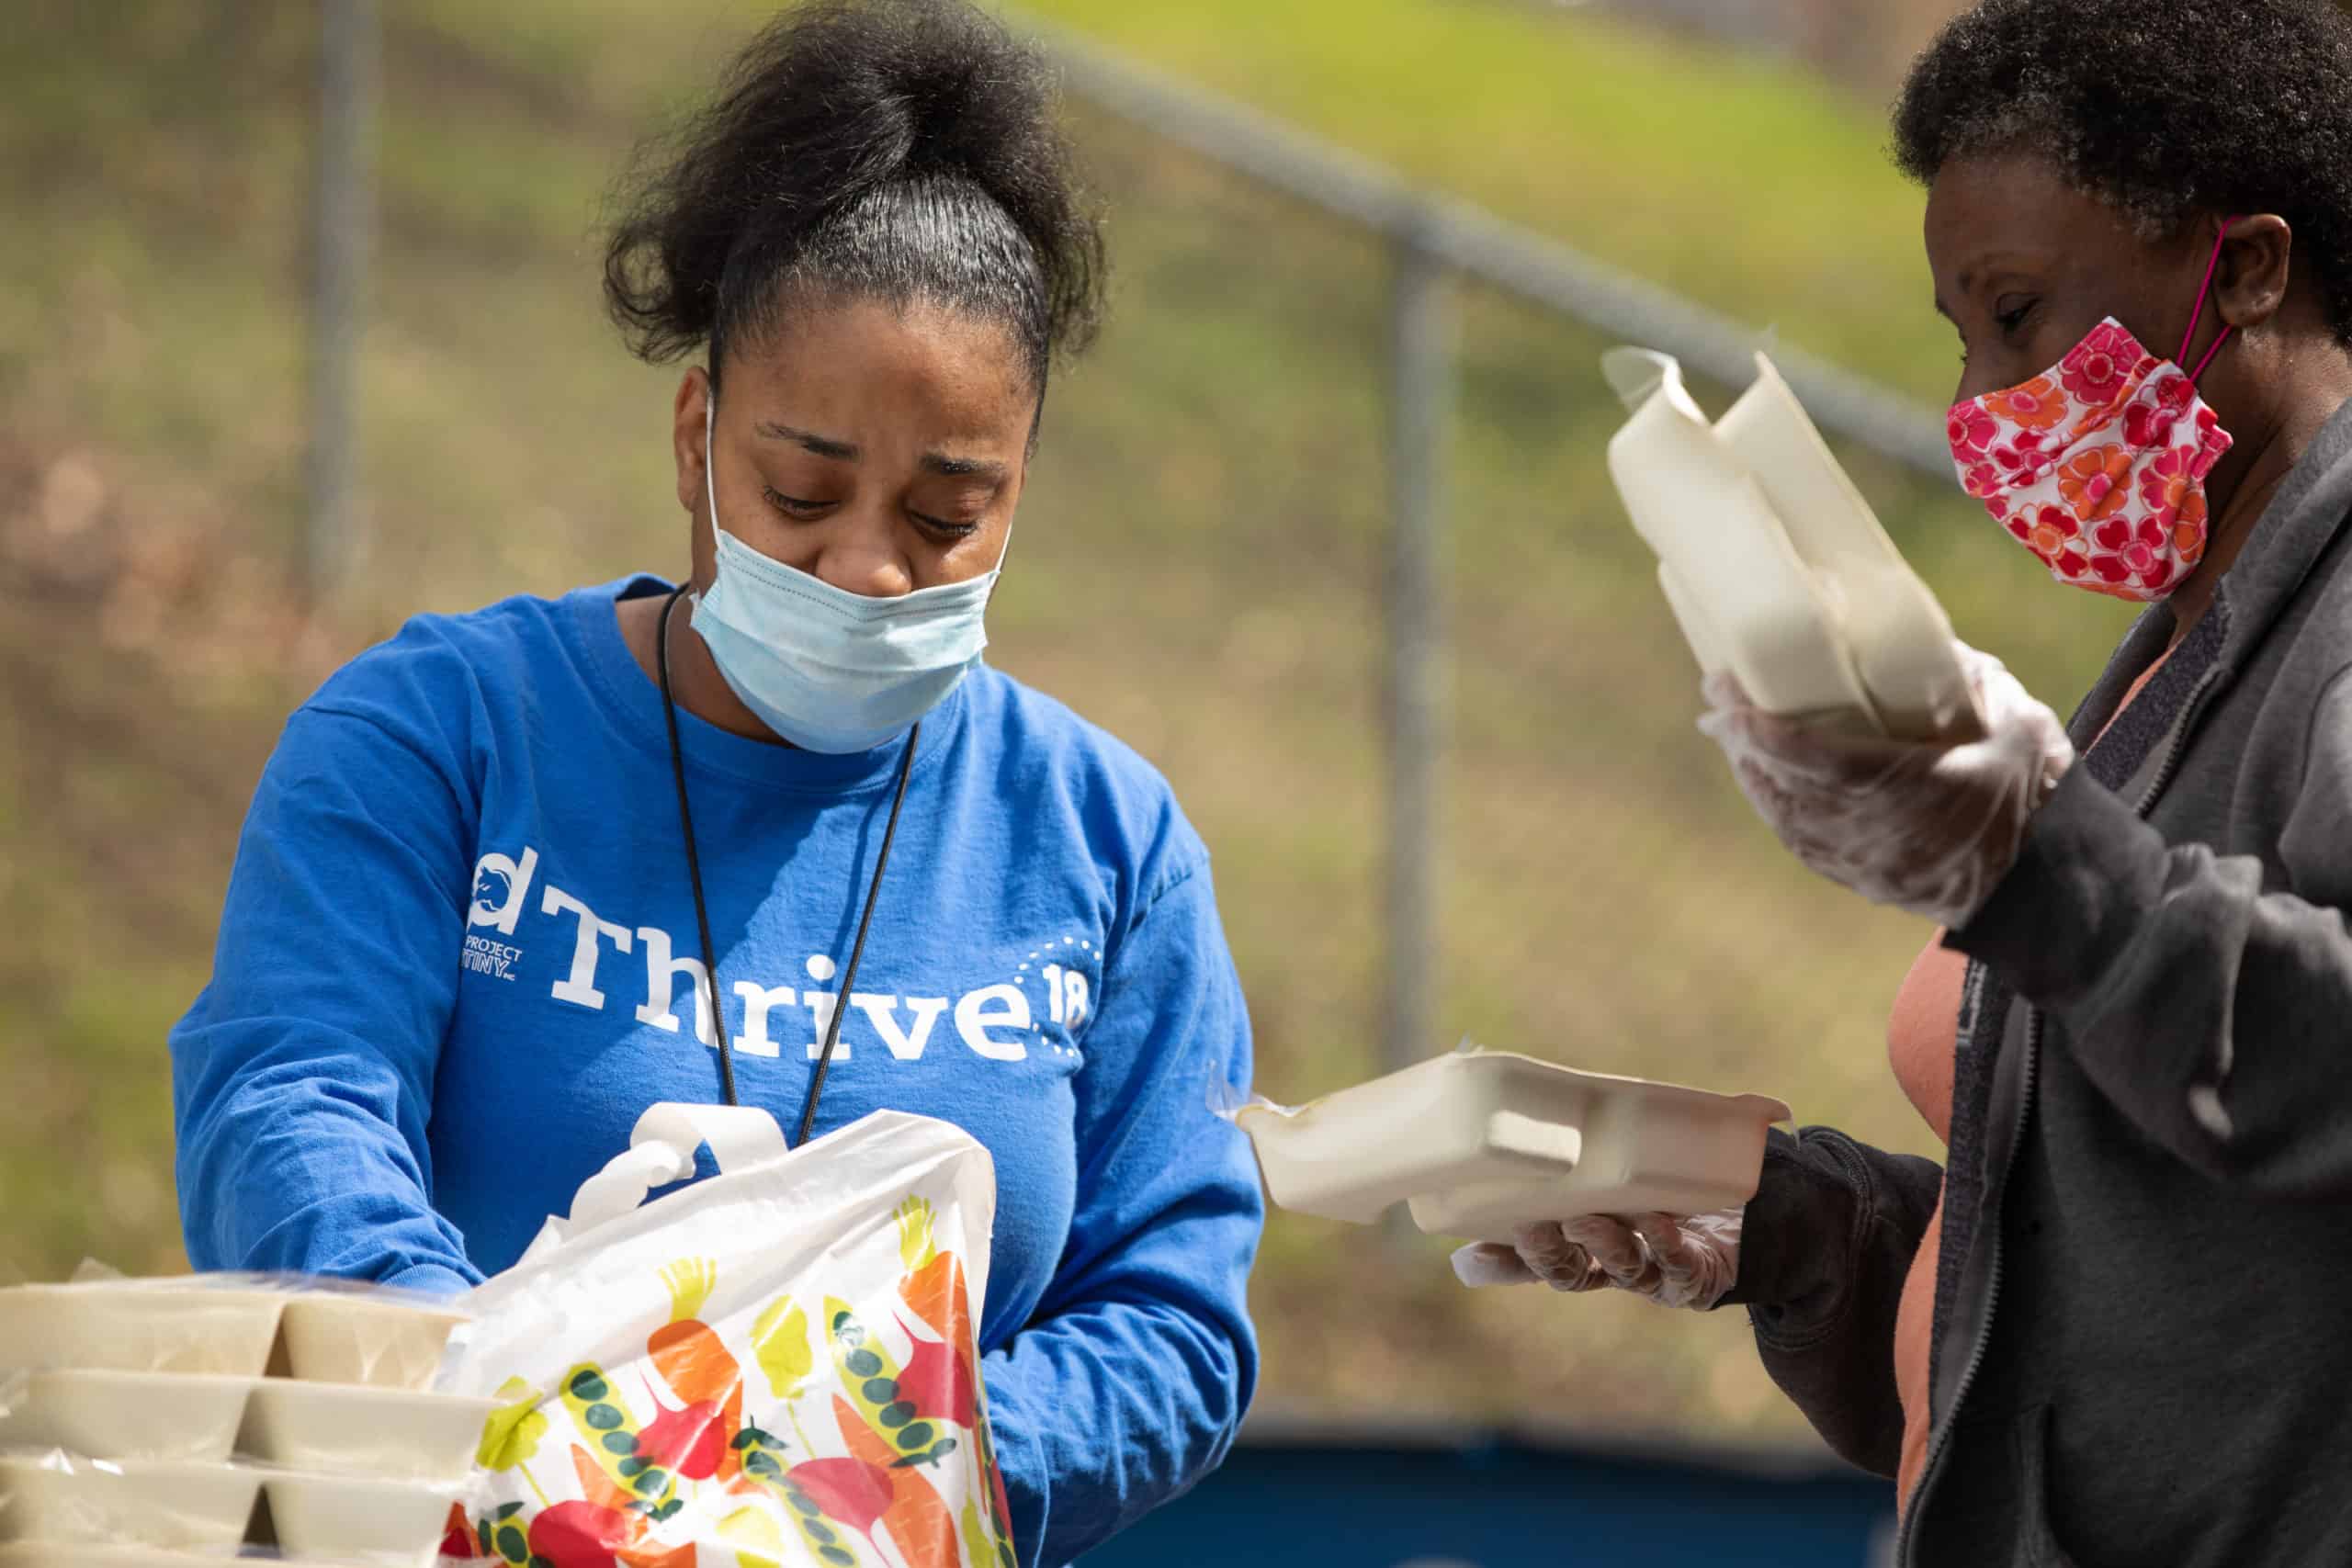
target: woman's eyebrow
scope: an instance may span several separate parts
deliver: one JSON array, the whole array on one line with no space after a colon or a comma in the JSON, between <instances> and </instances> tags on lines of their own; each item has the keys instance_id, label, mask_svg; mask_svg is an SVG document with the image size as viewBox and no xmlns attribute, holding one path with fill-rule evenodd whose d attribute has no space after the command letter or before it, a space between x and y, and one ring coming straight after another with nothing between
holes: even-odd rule
<instances>
[{"instance_id":1,"label":"woman's eyebrow","mask_svg":"<svg viewBox=\"0 0 2352 1568\"><path fill-rule=\"evenodd\" d=\"M764 438L783 441L797 445L819 457L843 461L856 461L862 455L862 449L856 445L772 422L762 422L754 425L754 433Z\"/></svg>"},{"instance_id":2,"label":"woman's eyebrow","mask_svg":"<svg viewBox=\"0 0 2352 1568\"><path fill-rule=\"evenodd\" d=\"M2056 258L2050 254L2028 249L2006 248L1986 251L1973 255L1958 271L1954 278L1955 287L1963 294L1973 292L1979 286L2002 277L2022 277L2050 272Z\"/></svg>"}]
</instances>

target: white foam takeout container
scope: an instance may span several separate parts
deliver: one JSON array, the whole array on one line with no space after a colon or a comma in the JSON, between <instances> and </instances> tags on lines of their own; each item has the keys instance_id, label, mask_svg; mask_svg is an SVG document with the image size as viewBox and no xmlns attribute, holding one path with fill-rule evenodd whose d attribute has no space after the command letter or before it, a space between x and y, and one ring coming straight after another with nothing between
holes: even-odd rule
<instances>
[{"instance_id":1,"label":"white foam takeout container","mask_svg":"<svg viewBox=\"0 0 2352 1568\"><path fill-rule=\"evenodd\" d=\"M220 1554L132 1545L102 1545L86 1542L18 1542L0 1545L0 1568L220 1568L224 1560Z\"/></svg>"},{"instance_id":2,"label":"white foam takeout container","mask_svg":"<svg viewBox=\"0 0 2352 1568\"><path fill-rule=\"evenodd\" d=\"M266 1288L156 1281L111 1280L79 1284L29 1284L0 1289L0 1379L17 1372L73 1369L258 1376L266 1370L288 1294Z\"/></svg>"},{"instance_id":3,"label":"white foam takeout container","mask_svg":"<svg viewBox=\"0 0 2352 1568\"><path fill-rule=\"evenodd\" d=\"M344 1562L398 1563L424 1568L435 1560L458 1487L354 1478L273 1475L264 1481L277 1545L288 1559Z\"/></svg>"},{"instance_id":4,"label":"white foam takeout container","mask_svg":"<svg viewBox=\"0 0 2352 1568\"><path fill-rule=\"evenodd\" d=\"M281 1469L323 1474L455 1485L467 1476L495 1400L445 1393L274 1380L255 1383L244 1407L243 1427L236 1448L250 1458Z\"/></svg>"},{"instance_id":5,"label":"white foam takeout container","mask_svg":"<svg viewBox=\"0 0 2352 1568\"><path fill-rule=\"evenodd\" d=\"M244 1540L261 1483L257 1475L225 1465L150 1461L102 1462L71 1458L0 1457L0 1541L138 1545L200 1551L233 1550Z\"/></svg>"},{"instance_id":6,"label":"white foam takeout container","mask_svg":"<svg viewBox=\"0 0 2352 1568\"><path fill-rule=\"evenodd\" d=\"M425 1303L360 1292L328 1290L285 1296L280 1332L280 1361L272 1371L309 1382L417 1391L430 1389L453 1331L468 1319L465 1314Z\"/></svg>"},{"instance_id":7,"label":"white foam takeout container","mask_svg":"<svg viewBox=\"0 0 2352 1568\"><path fill-rule=\"evenodd\" d=\"M1603 355L1603 371L1631 413L1606 450L1609 472L1637 530L1658 558L1661 587L1686 641L1705 671L1734 672L1750 699L1770 713L1833 720L1858 731L1915 740L1973 740L1983 734L1982 716L1955 651L1950 617L1898 551L1768 357L1757 354L1758 380L1711 426L1669 355L1622 347Z\"/></svg>"},{"instance_id":8,"label":"white foam takeout container","mask_svg":"<svg viewBox=\"0 0 2352 1568\"><path fill-rule=\"evenodd\" d=\"M1283 1210L1367 1224L1401 1201L1423 1232L1471 1240L1508 1242L1515 1226L1595 1213L1702 1213L1746 1202L1758 1187L1767 1129L1792 1114L1783 1102L1758 1095L1730 1095L1583 1071L1515 1054L1457 1051L1292 1110L1261 1104L1239 1111L1236 1121L1252 1139L1270 1198Z\"/></svg>"},{"instance_id":9,"label":"white foam takeout container","mask_svg":"<svg viewBox=\"0 0 2352 1568\"><path fill-rule=\"evenodd\" d=\"M213 1374L82 1370L76 1369L0 1376L0 1450L56 1450L108 1461L168 1461L220 1463L234 1448L250 1391L262 1380Z\"/></svg>"}]
</instances>

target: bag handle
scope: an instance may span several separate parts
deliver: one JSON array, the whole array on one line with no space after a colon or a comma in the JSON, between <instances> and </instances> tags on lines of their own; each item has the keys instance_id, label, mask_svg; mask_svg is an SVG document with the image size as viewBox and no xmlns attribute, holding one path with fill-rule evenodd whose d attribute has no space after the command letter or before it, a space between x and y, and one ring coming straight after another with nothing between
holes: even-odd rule
<instances>
[{"instance_id":1,"label":"bag handle","mask_svg":"<svg viewBox=\"0 0 2352 1568\"><path fill-rule=\"evenodd\" d=\"M788 1151L780 1127L771 1113L759 1108L660 1102L647 1108L634 1126L629 1146L579 1186L567 1218L550 1217L520 1261L534 1258L584 1232L635 1211L652 1189L684 1179L694 1172L695 1149L707 1144L721 1174L736 1172L781 1157Z\"/></svg>"}]
</instances>

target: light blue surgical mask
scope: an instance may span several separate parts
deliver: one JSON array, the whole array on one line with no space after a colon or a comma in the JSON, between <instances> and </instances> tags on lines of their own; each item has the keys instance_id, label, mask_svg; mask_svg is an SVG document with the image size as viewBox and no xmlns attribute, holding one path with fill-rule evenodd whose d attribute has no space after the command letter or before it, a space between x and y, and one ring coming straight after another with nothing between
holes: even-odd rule
<instances>
[{"instance_id":1,"label":"light blue surgical mask","mask_svg":"<svg viewBox=\"0 0 2352 1568\"><path fill-rule=\"evenodd\" d=\"M697 597L692 623L729 685L750 710L782 739L813 752L842 754L872 750L905 731L943 702L980 659L986 645L984 613L1003 563L978 578L891 597L866 597L839 588L753 549L720 526L712 476L712 399L706 406L706 479L716 548L716 570L711 588Z\"/></svg>"}]
</instances>

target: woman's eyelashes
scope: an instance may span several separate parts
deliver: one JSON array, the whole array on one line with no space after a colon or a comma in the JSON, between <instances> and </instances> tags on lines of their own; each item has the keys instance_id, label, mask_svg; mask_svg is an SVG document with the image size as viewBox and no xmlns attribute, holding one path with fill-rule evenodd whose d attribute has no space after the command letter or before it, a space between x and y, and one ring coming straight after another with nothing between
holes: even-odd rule
<instances>
[{"instance_id":1,"label":"woman's eyelashes","mask_svg":"<svg viewBox=\"0 0 2352 1568\"><path fill-rule=\"evenodd\" d=\"M763 485L763 497L771 507L780 514L794 521L816 521L829 515L842 504L839 501L790 496L767 484ZM909 507L905 515L926 534L951 544L978 535L985 524L980 521L956 521L934 515Z\"/></svg>"},{"instance_id":2,"label":"woman's eyelashes","mask_svg":"<svg viewBox=\"0 0 2352 1568\"><path fill-rule=\"evenodd\" d=\"M1991 317L2001 347L2010 349L2021 348L2030 340L2039 315L2040 297L2004 295L1995 305ZM1963 329L1960 333L1960 363L1964 371L1972 362L1972 351L1968 334Z\"/></svg>"},{"instance_id":3,"label":"woman's eyelashes","mask_svg":"<svg viewBox=\"0 0 2352 1568\"><path fill-rule=\"evenodd\" d=\"M910 510L909 515L922 529L944 540L956 541L970 537L980 531L982 525L978 522L953 522Z\"/></svg>"},{"instance_id":4,"label":"woman's eyelashes","mask_svg":"<svg viewBox=\"0 0 2352 1568\"><path fill-rule=\"evenodd\" d=\"M773 508L786 516L797 520L808 520L821 516L836 505L834 502L805 499L785 495L771 485L763 485L763 496Z\"/></svg>"}]
</instances>

